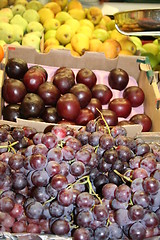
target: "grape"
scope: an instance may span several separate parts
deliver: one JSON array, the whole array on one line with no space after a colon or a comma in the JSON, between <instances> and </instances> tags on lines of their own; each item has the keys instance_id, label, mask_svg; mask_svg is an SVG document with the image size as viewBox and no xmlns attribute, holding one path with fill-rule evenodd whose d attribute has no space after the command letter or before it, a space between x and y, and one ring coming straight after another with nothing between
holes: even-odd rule
<instances>
[{"instance_id":1,"label":"grape","mask_svg":"<svg viewBox=\"0 0 160 240\"><path fill-rule=\"evenodd\" d=\"M52 217L57 217L55 218L60 217L64 214L64 206L61 205L57 202L59 201L54 200L56 201L52 201L49 207L49 211Z\"/></svg>"},{"instance_id":2,"label":"grape","mask_svg":"<svg viewBox=\"0 0 160 240\"><path fill-rule=\"evenodd\" d=\"M70 231L70 227L68 221L64 220L59 219L61 220L56 220L52 223L51 228L51 230L53 234L61 236L66 234Z\"/></svg>"},{"instance_id":3,"label":"grape","mask_svg":"<svg viewBox=\"0 0 160 240\"><path fill-rule=\"evenodd\" d=\"M130 207L128 211L129 218L134 221L142 220L144 216L144 208L142 206L138 205L134 205Z\"/></svg>"},{"instance_id":4,"label":"grape","mask_svg":"<svg viewBox=\"0 0 160 240\"><path fill-rule=\"evenodd\" d=\"M10 198L6 196L7 197L3 196L5 197L0 198L0 211L5 212L10 212L14 207L14 201Z\"/></svg>"},{"instance_id":5,"label":"grape","mask_svg":"<svg viewBox=\"0 0 160 240\"><path fill-rule=\"evenodd\" d=\"M149 176L149 173L143 168L138 168L134 169L132 173L132 177L133 179L142 178L143 179Z\"/></svg>"},{"instance_id":6,"label":"grape","mask_svg":"<svg viewBox=\"0 0 160 240\"><path fill-rule=\"evenodd\" d=\"M83 162L79 161L76 161L72 163L70 167L70 170L71 174L77 177L83 175L85 171L85 166Z\"/></svg>"},{"instance_id":7,"label":"grape","mask_svg":"<svg viewBox=\"0 0 160 240\"><path fill-rule=\"evenodd\" d=\"M108 174L108 179L110 183L113 183L117 185L117 186L121 184L122 184L122 179L119 177L121 176L119 176L113 171L109 171Z\"/></svg>"},{"instance_id":8,"label":"grape","mask_svg":"<svg viewBox=\"0 0 160 240\"><path fill-rule=\"evenodd\" d=\"M14 128L11 133L11 134L14 139L14 140L18 141L22 139L25 135L24 129L20 127L14 127Z\"/></svg>"},{"instance_id":9,"label":"grape","mask_svg":"<svg viewBox=\"0 0 160 240\"><path fill-rule=\"evenodd\" d=\"M58 142L56 135L51 133L52 132L50 132L43 134L43 135L41 139L41 142L49 149L50 149L56 146L57 144L57 140Z\"/></svg>"},{"instance_id":10,"label":"grape","mask_svg":"<svg viewBox=\"0 0 160 240\"><path fill-rule=\"evenodd\" d=\"M109 239L109 231L108 227L104 227L106 226L98 228L95 230L95 232L94 236L96 240L105 240Z\"/></svg>"},{"instance_id":11,"label":"grape","mask_svg":"<svg viewBox=\"0 0 160 240\"><path fill-rule=\"evenodd\" d=\"M8 163L11 169L12 168L13 170L17 170L23 167L24 158L26 158L24 156L16 153L17 154L12 155L9 159Z\"/></svg>"},{"instance_id":12,"label":"grape","mask_svg":"<svg viewBox=\"0 0 160 240\"><path fill-rule=\"evenodd\" d=\"M158 180L154 178L150 177L146 178L145 178L143 182L143 187L145 192L151 194L155 194L160 188L160 184Z\"/></svg>"},{"instance_id":13,"label":"grape","mask_svg":"<svg viewBox=\"0 0 160 240\"><path fill-rule=\"evenodd\" d=\"M17 219L21 217L24 211L24 209L22 205L17 203L15 203L14 206L10 212L10 214L13 218Z\"/></svg>"},{"instance_id":14,"label":"grape","mask_svg":"<svg viewBox=\"0 0 160 240\"><path fill-rule=\"evenodd\" d=\"M124 162L125 160L125 162L130 160L133 156L133 152L131 151L129 147L121 145L118 145L116 150L118 154L118 158L122 161Z\"/></svg>"},{"instance_id":15,"label":"grape","mask_svg":"<svg viewBox=\"0 0 160 240\"><path fill-rule=\"evenodd\" d=\"M76 138L80 141L82 145L86 145L88 142L88 141L90 134L88 131L80 131L76 134Z\"/></svg>"},{"instance_id":16,"label":"grape","mask_svg":"<svg viewBox=\"0 0 160 240\"><path fill-rule=\"evenodd\" d=\"M12 216L11 217L9 213L5 213L5 217L1 223L2 226L6 228L11 228L13 225L15 221L15 217L14 219Z\"/></svg>"},{"instance_id":17,"label":"grape","mask_svg":"<svg viewBox=\"0 0 160 240\"><path fill-rule=\"evenodd\" d=\"M72 202L73 198L73 194L71 189L63 189L59 191L57 199L59 204L60 204L66 207L70 205Z\"/></svg>"},{"instance_id":18,"label":"grape","mask_svg":"<svg viewBox=\"0 0 160 240\"><path fill-rule=\"evenodd\" d=\"M101 193L103 186L109 182L108 179L108 177L107 176L103 174L99 174L96 178L95 176L94 183L95 188L96 186L96 191L97 193Z\"/></svg>"},{"instance_id":19,"label":"grape","mask_svg":"<svg viewBox=\"0 0 160 240\"><path fill-rule=\"evenodd\" d=\"M147 156L143 158L140 162L140 167L145 169L149 174L156 170L157 166L157 164L156 160L152 157L147 157Z\"/></svg>"},{"instance_id":20,"label":"grape","mask_svg":"<svg viewBox=\"0 0 160 240\"><path fill-rule=\"evenodd\" d=\"M109 184L105 184L102 189L102 194L104 198L110 200L114 199L115 195L115 191L117 187L117 185L112 183L107 183Z\"/></svg>"},{"instance_id":21,"label":"grape","mask_svg":"<svg viewBox=\"0 0 160 240\"><path fill-rule=\"evenodd\" d=\"M112 165L112 164L107 163L102 157L99 161L99 163L98 168L100 172L105 173L106 173L111 169Z\"/></svg>"},{"instance_id":22,"label":"grape","mask_svg":"<svg viewBox=\"0 0 160 240\"><path fill-rule=\"evenodd\" d=\"M73 240L90 240L91 238L90 237L90 233L88 229L81 227L76 229L75 230L73 234Z\"/></svg>"},{"instance_id":23,"label":"grape","mask_svg":"<svg viewBox=\"0 0 160 240\"><path fill-rule=\"evenodd\" d=\"M128 210L126 209L119 209L115 211L115 220L117 224L121 227L129 224L132 222L129 218L128 215Z\"/></svg>"},{"instance_id":24,"label":"grape","mask_svg":"<svg viewBox=\"0 0 160 240\"><path fill-rule=\"evenodd\" d=\"M106 150L110 150L115 144L113 136L112 138L109 134L104 134L100 137L99 142L99 146Z\"/></svg>"},{"instance_id":25,"label":"grape","mask_svg":"<svg viewBox=\"0 0 160 240\"><path fill-rule=\"evenodd\" d=\"M46 170L49 176L50 177L55 176L53 175L59 174L61 170L61 166L58 162L54 161L49 161L46 167Z\"/></svg>"},{"instance_id":26,"label":"grape","mask_svg":"<svg viewBox=\"0 0 160 240\"><path fill-rule=\"evenodd\" d=\"M76 224L77 222L78 226L83 227L89 227L93 220L93 214L89 211L80 211L76 217Z\"/></svg>"},{"instance_id":27,"label":"grape","mask_svg":"<svg viewBox=\"0 0 160 240\"><path fill-rule=\"evenodd\" d=\"M101 132L93 132L89 137L88 141L89 139L89 143L90 145L95 147L95 146L99 145L99 141L100 137L104 134Z\"/></svg>"},{"instance_id":28,"label":"grape","mask_svg":"<svg viewBox=\"0 0 160 240\"><path fill-rule=\"evenodd\" d=\"M68 161L73 160L75 156L75 152L74 152L73 148L72 148L69 146L64 146L62 149L63 160Z\"/></svg>"},{"instance_id":29,"label":"grape","mask_svg":"<svg viewBox=\"0 0 160 240\"><path fill-rule=\"evenodd\" d=\"M25 212L27 216L28 217L34 219L39 219L41 217L43 209L43 205L40 203L36 201L34 202L32 202L26 206L25 211Z\"/></svg>"},{"instance_id":30,"label":"grape","mask_svg":"<svg viewBox=\"0 0 160 240\"><path fill-rule=\"evenodd\" d=\"M156 214L157 213L151 212L146 212L144 215L144 216L143 220L146 226L146 227L150 227L153 228L157 226L158 226L159 222L159 220Z\"/></svg>"},{"instance_id":31,"label":"grape","mask_svg":"<svg viewBox=\"0 0 160 240\"><path fill-rule=\"evenodd\" d=\"M145 238L145 229L143 225L141 224L143 223L137 222L135 223L130 227L129 232L130 238L133 239L140 240Z\"/></svg>"},{"instance_id":32,"label":"grape","mask_svg":"<svg viewBox=\"0 0 160 240\"><path fill-rule=\"evenodd\" d=\"M34 144L36 145L41 143L42 136L45 134L41 132L36 132L38 133L34 134L33 139Z\"/></svg>"},{"instance_id":33,"label":"grape","mask_svg":"<svg viewBox=\"0 0 160 240\"><path fill-rule=\"evenodd\" d=\"M25 233L27 229L27 225L25 221L18 221L14 222L14 223L12 227L12 232L15 233Z\"/></svg>"},{"instance_id":34,"label":"grape","mask_svg":"<svg viewBox=\"0 0 160 240\"><path fill-rule=\"evenodd\" d=\"M95 205L93 209L94 217L96 220L101 221L106 221L107 220L109 215L108 211L105 207L105 205L101 204L97 205Z\"/></svg>"},{"instance_id":35,"label":"grape","mask_svg":"<svg viewBox=\"0 0 160 240\"><path fill-rule=\"evenodd\" d=\"M37 201L41 203L45 203L50 197L50 196L47 192L45 187L36 187L32 189L32 195Z\"/></svg>"},{"instance_id":36,"label":"grape","mask_svg":"<svg viewBox=\"0 0 160 240\"><path fill-rule=\"evenodd\" d=\"M128 205L128 202L121 202L114 198L111 202L111 208L114 210L123 209L127 209Z\"/></svg>"},{"instance_id":37,"label":"grape","mask_svg":"<svg viewBox=\"0 0 160 240\"><path fill-rule=\"evenodd\" d=\"M65 138L67 134L67 130L65 126L63 125L54 125L52 129L51 128L51 133L54 134L55 134L56 138L57 136L58 141L64 139Z\"/></svg>"},{"instance_id":38,"label":"grape","mask_svg":"<svg viewBox=\"0 0 160 240\"><path fill-rule=\"evenodd\" d=\"M23 128L25 135L25 137L30 138L32 139L33 137L37 132L36 128L28 126L24 126Z\"/></svg>"},{"instance_id":39,"label":"grape","mask_svg":"<svg viewBox=\"0 0 160 240\"><path fill-rule=\"evenodd\" d=\"M40 187L46 186L49 182L49 176L47 172L43 170L39 171L33 171L33 172L31 176L31 180L34 185Z\"/></svg>"},{"instance_id":40,"label":"grape","mask_svg":"<svg viewBox=\"0 0 160 240\"><path fill-rule=\"evenodd\" d=\"M136 191L133 195L133 203L136 204L140 205L144 208L147 208L149 206L150 202L150 197L148 196L149 195L144 192L145 191L138 190L140 191Z\"/></svg>"},{"instance_id":41,"label":"grape","mask_svg":"<svg viewBox=\"0 0 160 240\"><path fill-rule=\"evenodd\" d=\"M61 172L62 175L67 177L69 173L70 169L70 166L68 162L63 162L60 164Z\"/></svg>"},{"instance_id":42,"label":"grape","mask_svg":"<svg viewBox=\"0 0 160 240\"><path fill-rule=\"evenodd\" d=\"M69 146L76 152L80 150L82 145L80 141L74 137L72 137L72 136L68 138L65 142L66 146Z\"/></svg>"},{"instance_id":43,"label":"grape","mask_svg":"<svg viewBox=\"0 0 160 240\"><path fill-rule=\"evenodd\" d=\"M36 155L40 154L46 156L48 151L48 149L46 145L42 143L40 143L36 145L32 148L32 152L34 155L38 154Z\"/></svg>"},{"instance_id":44,"label":"grape","mask_svg":"<svg viewBox=\"0 0 160 240\"><path fill-rule=\"evenodd\" d=\"M115 160L118 160L118 154L116 150L112 149L108 150L106 150L103 155L104 160L108 163L113 164L117 161Z\"/></svg>"},{"instance_id":45,"label":"grape","mask_svg":"<svg viewBox=\"0 0 160 240\"><path fill-rule=\"evenodd\" d=\"M90 208L94 206L95 202L95 200L93 196L87 192L83 192L79 194L76 199L76 203L79 208Z\"/></svg>"},{"instance_id":46,"label":"grape","mask_svg":"<svg viewBox=\"0 0 160 240\"><path fill-rule=\"evenodd\" d=\"M59 174L57 174L51 178L51 186L56 190L61 190L61 189L66 187L68 184L67 178L63 175Z\"/></svg>"},{"instance_id":47,"label":"grape","mask_svg":"<svg viewBox=\"0 0 160 240\"><path fill-rule=\"evenodd\" d=\"M140 167L140 161L142 160L142 156L136 156L132 158L129 160L129 167L132 169L136 169Z\"/></svg>"},{"instance_id":48,"label":"grape","mask_svg":"<svg viewBox=\"0 0 160 240\"><path fill-rule=\"evenodd\" d=\"M156 179L160 182L160 169L156 169L153 173L152 171L151 177L155 178Z\"/></svg>"},{"instance_id":49,"label":"grape","mask_svg":"<svg viewBox=\"0 0 160 240\"><path fill-rule=\"evenodd\" d=\"M128 186L124 184L119 186L115 189L115 198L119 201L123 203L124 202L128 202L130 200L131 196L131 190L129 186L128 188Z\"/></svg>"},{"instance_id":50,"label":"grape","mask_svg":"<svg viewBox=\"0 0 160 240\"><path fill-rule=\"evenodd\" d=\"M12 187L16 190L20 190L24 189L27 185L27 180L26 176L22 173L14 172L16 173L12 173L12 179L13 183Z\"/></svg>"},{"instance_id":51,"label":"grape","mask_svg":"<svg viewBox=\"0 0 160 240\"><path fill-rule=\"evenodd\" d=\"M121 126L114 126L111 130L111 134L113 138L114 136L114 138L119 135L122 136L126 136L127 134L127 132L125 128Z\"/></svg>"},{"instance_id":52,"label":"grape","mask_svg":"<svg viewBox=\"0 0 160 240\"><path fill-rule=\"evenodd\" d=\"M75 160L83 162L84 164L88 164L91 158L91 153L87 150L82 149L78 151L77 151L75 155Z\"/></svg>"},{"instance_id":53,"label":"grape","mask_svg":"<svg viewBox=\"0 0 160 240\"><path fill-rule=\"evenodd\" d=\"M45 168L47 164L47 160L46 156L45 156L42 154L34 154L32 155L31 155L30 159L30 163L31 167L35 170L43 170Z\"/></svg>"},{"instance_id":54,"label":"grape","mask_svg":"<svg viewBox=\"0 0 160 240\"><path fill-rule=\"evenodd\" d=\"M61 148L57 147L53 147L55 148L51 148L47 153L47 158L49 163L49 161L54 161L60 163L62 162L63 158L63 156Z\"/></svg>"},{"instance_id":55,"label":"grape","mask_svg":"<svg viewBox=\"0 0 160 240\"><path fill-rule=\"evenodd\" d=\"M136 155L140 156L144 156L143 155L150 152L150 148L149 144L145 143L141 143L139 144L135 147L135 151Z\"/></svg>"},{"instance_id":56,"label":"grape","mask_svg":"<svg viewBox=\"0 0 160 240\"><path fill-rule=\"evenodd\" d=\"M131 188L132 192L141 191L143 191L143 185L142 187L143 179L141 178L137 178L133 180L131 184Z\"/></svg>"},{"instance_id":57,"label":"grape","mask_svg":"<svg viewBox=\"0 0 160 240\"><path fill-rule=\"evenodd\" d=\"M3 142L7 141L8 133L7 129L0 127L0 141Z\"/></svg>"},{"instance_id":58,"label":"grape","mask_svg":"<svg viewBox=\"0 0 160 240\"><path fill-rule=\"evenodd\" d=\"M113 223L109 225L108 230L109 228L110 238L113 239L121 239L123 234L123 231L122 230L117 223Z\"/></svg>"}]
</instances>

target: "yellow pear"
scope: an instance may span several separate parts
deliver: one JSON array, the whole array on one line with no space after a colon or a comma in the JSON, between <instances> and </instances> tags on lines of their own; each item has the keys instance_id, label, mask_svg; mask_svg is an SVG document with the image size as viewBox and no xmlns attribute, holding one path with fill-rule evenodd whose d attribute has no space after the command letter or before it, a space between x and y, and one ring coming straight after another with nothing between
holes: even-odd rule
<instances>
[{"instance_id":1,"label":"yellow pear","mask_svg":"<svg viewBox=\"0 0 160 240\"><path fill-rule=\"evenodd\" d=\"M98 39L90 39L89 42L89 51L96 52L98 52L100 48L100 47L102 44L102 42Z\"/></svg>"},{"instance_id":2,"label":"yellow pear","mask_svg":"<svg viewBox=\"0 0 160 240\"><path fill-rule=\"evenodd\" d=\"M92 21L93 24L96 25L100 22L103 16L102 10L98 7L94 6L92 7L90 7L87 12L87 18Z\"/></svg>"},{"instance_id":3,"label":"yellow pear","mask_svg":"<svg viewBox=\"0 0 160 240\"><path fill-rule=\"evenodd\" d=\"M78 20L85 19L85 11L82 9L72 9L67 12L69 13L72 18L73 16L73 18Z\"/></svg>"},{"instance_id":4,"label":"yellow pear","mask_svg":"<svg viewBox=\"0 0 160 240\"><path fill-rule=\"evenodd\" d=\"M0 3L0 9L4 8L8 6L8 0L1 0Z\"/></svg>"},{"instance_id":5,"label":"yellow pear","mask_svg":"<svg viewBox=\"0 0 160 240\"><path fill-rule=\"evenodd\" d=\"M43 26L46 33L48 30L57 30L60 26L61 25L58 19L53 18L49 18L51 19L47 19L44 23Z\"/></svg>"},{"instance_id":6,"label":"yellow pear","mask_svg":"<svg viewBox=\"0 0 160 240\"><path fill-rule=\"evenodd\" d=\"M124 38L128 38L128 37L124 35L117 31L119 30L115 29L111 31L110 34L110 38L114 39L118 41L119 41Z\"/></svg>"},{"instance_id":7,"label":"yellow pear","mask_svg":"<svg viewBox=\"0 0 160 240\"><path fill-rule=\"evenodd\" d=\"M45 3L44 7L51 9L51 10L54 14L55 15L59 12L61 11L61 7L58 3L54 2L50 2L46 4Z\"/></svg>"},{"instance_id":8,"label":"yellow pear","mask_svg":"<svg viewBox=\"0 0 160 240\"><path fill-rule=\"evenodd\" d=\"M89 26L85 25L87 26L84 25L82 25L78 28L77 33L82 33L86 35L86 37L87 35L90 40L92 37L92 30Z\"/></svg>"},{"instance_id":9,"label":"yellow pear","mask_svg":"<svg viewBox=\"0 0 160 240\"><path fill-rule=\"evenodd\" d=\"M80 25L85 25L89 26L93 31L94 29L94 24L89 20L85 18L86 19L82 19L79 21Z\"/></svg>"},{"instance_id":10,"label":"yellow pear","mask_svg":"<svg viewBox=\"0 0 160 240\"><path fill-rule=\"evenodd\" d=\"M56 49L65 49L65 47L61 45L51 44L52 45L48 45L44 50L44 53L47 53L51 51L49 50Z\"/></svg>"},{"instance_id":11,"label":"yellow pear","mask_svg":"<svg viewBox=\"0 0 160 240\"><path fill-rule=\"evenodd\" d=\"M140 38L136 36L131 36L129 37L132 42L138 47L138 46L142 46L142 42Z\"/></svg>"},{"instance_id":12,"label":"yellow pear","mask_svg":"<svg viewBox=\"0 0 160 240\"><path fill-rule=\"evenodd\" d=\"M112 30L116 29L115 26L115 20L112 19L112 20L106 23L106 27L108 31L112 31Z\"/></svg>"},{"instance_id":13,"label":"yellow pear","mask_svg":"<svg viewBox=\"0 0 160 240\"><path fill-rule=\"evenodd\" d=\"M50 0L50 2L55 2L59 4L62 10L65 9L66 5L67 7L68 0Z\"/></svg>"},{"instance_id":14,"label":"yellow pear","mask_svg":"<svg viewBox=\"0 0 160 240\"><path fill-rule=\"evenodd\" d=\"M20 4L25 6L26 7L28 3L28 1L26 0L15 0L14 3L14 5Z\"/></svg>"},{"instance_id":15,"label":"yellow pear","mask_svg":"<svg viewBox=\"0 0 160 240\"><path fill-rule=\"evenodd\" d=\"M79 21L77 19L71 18L69 19L64 23L68 25L73 29L71 30L75 33L78 29L80 25Z\"/></svg>"},{"instance_id":16,"label":"yellow pear","mask_svg":"<svg viewBox=\"0 0 160 240\"><path fill-rule=\"evenodd\" d=\"M78 33L74 35L71 40L71 43L73 50L77 52L81 55L83 55L85 52L86 51L90 50L89 49L89 40L88 36L84 35L86 34L80 33Z\"/></svg>"},{"instance_id":17,"label":"yellow pear","mask_svg":"<svg viewBox=\"0 0 160 240\"><path fill-rule=\"evenodd\" d=\"M103 43L102 44L99 49L99 52L103 52L104 53L106 58L113 59L117 57L118 56L117 47L112 41L109 41L107 40Z\"/></svg>"},{"instance_id":18,"label":"yellow pear","mask_svg":"<svg viewBox=\"0 0 160 240\"><path fill-rule=\"evenodd\" d=\"M62 11L58 13L57 13L55 17L55 19L60 20L58 21L62 24L61 25L65 23L68 19L72 18L68 12Z\"/></svg>"},{"instance_id":19,"label":"yellow pear","mask_svg":"<svg viewBox=\"0 0 160 240\"><path fill-rule=\"evenodd\" d=\"M68 3L67 7L68 11L72 9L83 9L83 7L80 1L76 0L72 0Z\"/></svg>"},{"instance_id":20,"label":"yellow pear","mask_svg":"<svg viewBox=\"0 0 160 240\"><path fill-rule=\"evenodd\" d=\"M128 38L124 38L119 41L119 42L121 46L122 50L126 50L132 52L132 54L135 54L137 49L136 45L127 37Z\"/></svg>"},{"instance_id":21,"label":"yellow pear","mask_svg":"<svg viewBox=\"0 0 160 240\"><path fill-rule=\"evenodd\" d=\"M48 38L44 43L44 48L45 48L50 45L60 45L58 40L56 38L52 37L50 38Z\"/></svg>"},{"instance_id":22,"label":"yellow pear","mask_svg":"<svg viewBox=\"0 0 160 240\"><path fill-rule=\"evenodd\" d=\"M45 21L51 18L54 18L54 13L52 12L53 11L48 8L42 7L44 8L41 8L38 12L40 19L40 21L43 25Z\"/></svg>"},{"instance_id":23,"label":"yellow pear","mask_svg":"<svg viewBox=\"0 0 160 240\"><path fill-rule=\"evenodd\" d=\"M117 55L128 55L132 56L133 54L131 51L127 50L120 50L119 54Z\"/></svg>"},{"instance_id":24,"label":"yellow pear","mask_svg":"<svg viewBox=\"0 0 160 240\"><path fill-rule=\"evenodd\" d=\"M63 45L65 45L69 43L70 42L73 35L73 33L72 28L68 25L66 24L61 25L57 30L56 33L56 39Z\"/></svg>"}]
</instances>

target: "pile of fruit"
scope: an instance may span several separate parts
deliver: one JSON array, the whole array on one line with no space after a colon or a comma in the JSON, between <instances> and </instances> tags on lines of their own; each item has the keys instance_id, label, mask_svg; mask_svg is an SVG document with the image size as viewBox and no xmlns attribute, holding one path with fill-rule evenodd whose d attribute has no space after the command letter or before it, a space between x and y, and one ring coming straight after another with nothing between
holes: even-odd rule
<instances>
[{"instance_id":1,"label":"pile of fruit","mask_svg":"<svg viewBox=\"0 0 160 240\"><path fill-rule=\"evenodd\" d=\"M109 240L116 239L127 240L131 239L142 240L149 237L160 235L160 163L160 145L155 143L147 143L140 138L135 139L127 137L125 128L121 126L116 126L111 129L105 128L100 128L92 119L84 128L77 132L74 128L62 125L55 125L49 130L45 129L45 132L37 132L35 128L27 126L21 127L20 126L12 127L5 125L0 125L0 231L21 234L25 233L38 234L54 234L62 237L72 237L73 240Z\"/></svg>"},{"instance_id":2,"label":"pile of fruit","mask_svg":"<svg viewBox=\"0 0 160 240\"><path fill-rule=\"evenodd\" d=\"M134 36L130 37L120 34L115 28L115 21L108 16L105 16L100 8L94 6L87 9L83 7L81 3L77 0L72 0L68 2L67 0L53 0L46 4L43 4L36 0L27 1L27 0L4 0L0 2L0 45L10 44L34 47L37 51L43 51L47 53L52 49L69 49L72 55L79 57L83 55L86 51L103 52L107 58L115 58L120 55L133 55L137 54L142 55L146 55L150 58L151 65L154 70L158 69L160 61L159 45L158 38L149 43L145 43L139 38Z\"/></svg>"},{"instance_id":3,"label":"pile of fruit","mask_svg":"<svg viewBox=\"0 0 160 240\"><path fill-rule=\"evenodd\" d=\"M143 90L138 86L136 80L129 76L125 70L118 68L113 69L109 72L103 71L93 71L87 68L77 69L73 69L65 67L53 68L47 71L47 66L33 65L29 66L25 60L17 58L9 58L5 67L5 77L2 89L2 96L5 103L2 112L4 120L15 121L17 117L24 119L43 121L51 123L66 123L84 126L91 120L95 120L102 124L98 117L102 114L109 126L115 126L118 124L129 124L140 123L143 127L142 131L150 131L152 124L151 120L144 112L143 103L145 98ZM99 78L103 75L101 82Z\"/></svg>"}]
</instances>

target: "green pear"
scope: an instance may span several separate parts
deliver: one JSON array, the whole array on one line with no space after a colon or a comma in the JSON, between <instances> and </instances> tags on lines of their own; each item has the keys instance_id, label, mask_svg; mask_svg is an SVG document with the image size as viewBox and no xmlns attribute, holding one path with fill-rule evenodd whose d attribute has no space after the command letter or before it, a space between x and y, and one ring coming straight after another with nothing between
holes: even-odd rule
<instances>
[{"instance_id":1,"label":"green pear","mask_svg":"<svg viewBox=\"0 0 160 240\"><path fill-rule=\"evenodd\" d=\"M142 46L142 42L140 38L136 36L131 36L129 37L134 44L138 47L138 46Z\"/></svg>"},{"instance_id":2,"label":"green pear","mask_svg":"<svg viewBox=\"0 0 160 240\"><path fill-rule=\"evenodd\" d=\"M12 8L12 12L14 16L15 15L18 14L23 15L23 13L24 13L26 9L24 5L18 4L16 6L15 4Z\"/></svg>"},{"instance_id":3,"label":"green pear","mask_svg":"<svg viewBox=\"0 0 160 240\"><path fill-rule=\"evenodd\" d=\"M33 32L38 31L42 33L44 29L42 24L36 21L33 21L29 23L28 22L27 29L28 34L29 32Z\"/></svg>"},{"instance_id":4,"label":"green pear","mask_svg":"<svg viewBox=\"0 0 160 240\"><path fill-rule=\"evenodd\" d=\"M73 35L73 33L72 28L68 25L66 24L61 25L57 30L56 33L56 39L63 45L65 45L69 43L70 42Z\"/></svg>"},{"instance_id":5,"label":"green pear","mask_svg":"<svg viewBox=\"0 0 160 240\"><path fill-rule=\"evenodd\" d=\"M4 47L3 46L7 43L3 40L0 40L0 46Z\"/></svg>"},{"instance_id":6,"label":"green pear","mask_svg":"<svg viewBox=\"0 0 160 240\"><path fill-rule=\"evenodd\" d=\"M42 33L38 31L33 31L35 32L30 32L25 34L26 37L26 35L29 36L35 36L41 38L42 38Z\"/></svg>"},{"instance_id":7,"label":"green pear","mask_svg":"<svg viewBox=\"0 0 160 240\"><path fill-rule=\"evenodd\" d=\"M33 9L28 9L23 13L23 17L28 23L34 21L40 22L38 21L40 21L40 17L37 11Z\"/></svg>"},{"instance_id":8,"label":"green pear","mask_svg":"<svg viewBox=\"0 0 160 240\"><path fill-rule=\"evenodd\" d=\"M10 44L16 46L21 46L21 44L19 42L15 41Z\"/></svg>"},{"instance_id":9,"label":"green pear","mask_svg":"<svg viewBox=\"0 0 160 240\"><path fill-rule=\"evenodd\" d=\"M16 41L21 43L22 42L23 34L24 34L23 31L22 27L20 27L20 26L16 24L12 24L12 25L14 32L14 41Z\"/></svg>"},{"instance_id":10,"label":"green pear","mask_svg":"<svg viewBox=\"0 0 160 240\"><path fill-rule=\"evenodd\" d=\"M29 46L34 48L38 50L40 49L40 38L33 34L28 35L27 33L23 38L22 41L22 46Z\"/></svg>"},{"instance_id":11,"label":"green pear","mask_svg":"<svg viewBox=\"0 0 160 240\"><path fill-rule=\"evenodd\" d=\"M16 14L11 20L10 23L12 24L16 24L20 26L23 30L23 32L25 32L27 27L28 23L20 14Z\"/></svg>"},{"instance_id":12,"label":"green pear","mask_svg":"<svg viewBox=\"0 0 160 240\"><path fill-rule=\"evenodd\" d=\"M25 6L26 7L28 3L28 1L26 0L15 0L14 5L20 4Z\"/></svg>"},{"instance_id":13,"label":"green pear","mask_svg":"<svg viewBox=\"0 0 160 240\"><path fill-rule=\"evenodd\" d=\"M30 3L29 1L26 7L28 9L33 9L37 11L38 12L43 6L44 5L40 2L35 0L31 0Z\"/></svg>"},{"instance_id":14,"label":"green pear","mask_svg":"<svg viewBox=\"0 0 160 240\"><path fill-rule=\"evenodd\" d=\"M106 30L99 28L98 28L94 30L92 34L92 38L94 38L98 39L103 42L107 39L109 38L108 32Z\"/></svg>"},{"instance_id":15,"label":"green pear","mask_svg":"<svg viewBox=\"0 0 160 240\"><path fill-rule=\"evenodd\" d=\"M152 55L157 55L159 51L159 49L158 45L157 45L153 43L145 43L144 45L143 43L143 48L148 52L154 54Z\"/></svg>"},{"instance_id":16,"label":"green pear","mask_svg":"<svg viewBox=\"0 0 160 240\"><path fill-rule=\"evenodd\" d=\"M58 19L60 21L61 25L65 23L69 18L72 18L70 14L68 12L62 11L60 12L58 12L55 17L55 19Z\"/></svg>"},{"instance_id":17,"label":"green pear","mask_svg":"<svg viewBox=\"0 0 160 240\"><path fill-rule=\"evenodd\" d=\"M12 25L8 24L10 23L6 23L2 22L4 23L0 23L0 34L1 40L3 40L8 44L12 43L14 40L14 31Z\"/></svg>"},{"instance_id":18,"label":"green pear","mask_svg":"<svg viewBox=\"0 0 160 240\"><path fill-rule=\"evenodd\" d=\"M4 8L0 10L0 16L4 16L8 18L9 20L12 19L13 15L12 10L9 8Z\"/></svg>"},{"instance_id":19,"label":"green pear","mask_svg":"<svg viewBox=\"0 0 160 240\"><path fill-rule=\"evenodd\" d=\"M50 38L55 37L56 37L56 30L49 30L45 33L44 38L45 41Z\"/></svg>"}]
</instances>

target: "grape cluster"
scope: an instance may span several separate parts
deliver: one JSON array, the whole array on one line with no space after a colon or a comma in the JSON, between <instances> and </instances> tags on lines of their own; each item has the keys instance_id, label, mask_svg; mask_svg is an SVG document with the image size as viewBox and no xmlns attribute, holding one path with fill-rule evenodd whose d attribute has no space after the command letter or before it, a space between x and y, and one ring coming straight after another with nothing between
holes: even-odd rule
<instances>
[{"instance_id":1,"label":"grape cluster","mask_svg":"<svg viewBox=\"0 0 160 240\"><path fill-rule=\"evenodd\" d=\"M99 126L95 120L90 120L87 125L78 131L72 127L63 125L55 125L47 129L43 132L38 132L32 127L12 127L5 125L0 125L0 231L17 233L56 234L54 235L72 237L73 240L94 240L133 239L139 240L154 236L160 235L160 148L159 144L147 143L141 138L134 138L128 137L125 128L121 126L116 126L110 129L106 127Z\"/></svg>"}]
</instances>

